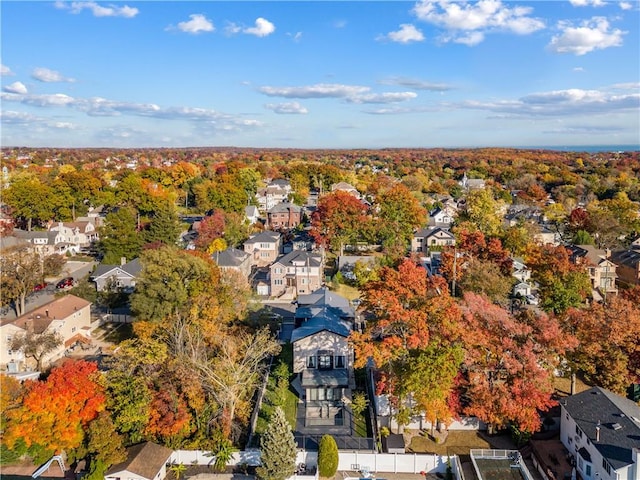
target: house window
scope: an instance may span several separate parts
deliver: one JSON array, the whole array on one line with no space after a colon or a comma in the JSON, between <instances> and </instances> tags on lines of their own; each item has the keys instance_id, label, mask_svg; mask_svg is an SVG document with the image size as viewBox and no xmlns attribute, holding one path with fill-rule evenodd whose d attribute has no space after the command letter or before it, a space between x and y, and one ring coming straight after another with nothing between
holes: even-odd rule
<instances>
[{"instance_id":1,"label":"house window","mask_svg":"<svg viewBox=\"0 0 640 480\"><path fill-rule=\"evenodd\" d=\"M278 267L274 269L274 272L277 274L282 274L282 268Z\"/></svg>"},{"instance_id":2,"label":"house window","mask_svg":"<svg viewBox=\"0 0 640 480\"><path fill-rule=\"evenodd\" d=\"M316 368L316 357L314 356L309 356L307 360L307 368Z\"/></svg>"},{"instance_id":3,"label":"house window","mask_svg":"<svg viewBox=\"0 0 640 480\"><path fill-rule=\"evenodd\" d=\"M335 368L345 368L345 357L341 355L337 355L336 357L335 355Z\"/></svg>"},{"instance_id":4,"label":"house window","mask_svg":"<svg viewBox=\"0 0 640 480\"><path fill-rule=\"evenodd\" d=\"M591 465L587 463L586 466L586 470L585 472L587 477L591 477Z\"/></svg>"},{"instance_id":5,"label":"house window","mask_svg":"<svg viewBox=\"0 0 640 480\"><path fill-rule=\"evenodd\" d=\"M602 465L603 469L607 472L608 475L611 475L611 467L609 463L603 458Z\"/></svg>"},{"instance_id":6,"label":"house window","mask_svg":"<svg viewBox=\"0 0 640 480\"><path fill-rule=\"evenodd\" d=\"M328 352L320 351L318 355L318 368L321 369L330 369L333 367L332 362L333 364L333 357L332 352Z\"/></svg>"},{"instance_id":7,"label":"house window","mask_svg":"<svg viewBox=\"0 0 640 480\"><path fill-rule=\"evenodd\" d=\"M274 285L283 285L283 280L281 279L274 279Z\"/></svg>"},{"instance_id":8,"label":"house window","mask_svg":"<svg viewBox=\"0 0 640 480\"><path fill-rule=\"evenodd\" d=\"M72 327L71 332L74 333L76 331L77 327Z\"/></svg>"},{"instance_id":9,"label":"house window","mask_svg":"<svg viewBox=\"0 0 640 480\"><path fill-rule=\"evenodd\" d=\"M265 258L270 256L269 252L261 252L260 255L260 257Z\"/></svg>"}]
</instances>

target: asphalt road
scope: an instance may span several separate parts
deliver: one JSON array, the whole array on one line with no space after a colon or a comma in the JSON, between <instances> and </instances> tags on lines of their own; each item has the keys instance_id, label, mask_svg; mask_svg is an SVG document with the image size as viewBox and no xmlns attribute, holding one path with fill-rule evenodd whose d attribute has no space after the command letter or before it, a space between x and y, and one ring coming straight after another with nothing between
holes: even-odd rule
<instances>
[{"instance_id":1,"label":"asphalt road","mask_svg":"<svg viewBox=\"0 0 640 480\"><path fill-rule=\"evenodd\" d=\"M83 278L93 270L97 262L92 262L68 261L65 265L62 272L57 277L47 277L46 282L52 284L45 290L33 293L27 297L25 307L26 313L54 300L56 291L55 284L61 279L70 276L75 280L79 280ZM16 318L16 314L14 308L9 308L9 310L5 315L0 315L0 320L9 319L11 320Z\"/></svg>"}]
</instances>

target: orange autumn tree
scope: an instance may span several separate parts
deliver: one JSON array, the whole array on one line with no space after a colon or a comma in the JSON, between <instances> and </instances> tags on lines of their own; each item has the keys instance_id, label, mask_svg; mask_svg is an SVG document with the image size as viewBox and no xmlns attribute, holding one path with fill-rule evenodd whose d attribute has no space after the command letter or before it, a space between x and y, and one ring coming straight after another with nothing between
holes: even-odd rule
<instances>
[{"instance_id":1,"label":"orange autumn tree","mask_svg":"<svg viewBox=\"0 0 640 480\"><path fill-rule=\"evenodd\" d=\"M104 389L98 379L97 367L96 363L82 360L74 361L69 360L53 370L46 380L27 383L22 403L18 408L6 412L7 423L3 438L4 444L11 450L20 438L27 446L38 445L47 453L52 454L77 448L82 444L87 426L105 407L105 398Z\"/></svg>"},{"instance_id":2,"label":"orange autumn tree","mask_svg":"<svg viewBox=\"0 0 640 480\"><path fill-rule=\"evenodd\" d=\"M465 293L463 305L465 334L463 339L465 352L463 371L464 375L463 387L464 395L468 400L464 410L467 415L473 415L495 428L514 427L517 432L536 432L540 426L539 410L546 410L555 404L551 397L553 390L553 369L559 364L566 349L575 346L575 339L569 335L563 335L557 320L544 314L532 315L528 313L515 317L483 296L472 293Z\"/></svg>"},{"instance_id":3,"label":"orange autumn tree","mask_svg":"<svg viewBox=\"0 0 640 480\"><path fill-rule=\"evenodd\" d=\"M449 292L445 281L440 277L428 277L425 269L410 260L405 260L395 269L386 266L380 270L380 280L369 282L363 289L363 306L371 317L364 332L353 332L349 338L356 352L355 367L364 367L370 359L374 362L379 376L376 389L380 394L387 394L395 410L398 425L406 424L410 415L418 411L424 412L433 423L436 419L447 420L456 413L449 410L447 400L452 392L454 379L463 356L458 341L460 334L460 312Z\"/></svg>"}]
</instances>

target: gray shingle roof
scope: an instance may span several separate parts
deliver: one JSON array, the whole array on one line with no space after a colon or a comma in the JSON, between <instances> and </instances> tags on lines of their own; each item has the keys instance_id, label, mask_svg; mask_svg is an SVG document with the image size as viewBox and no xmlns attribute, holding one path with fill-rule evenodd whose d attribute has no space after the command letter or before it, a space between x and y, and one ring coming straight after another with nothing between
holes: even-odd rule
<instances>
[{"instance_id":1,"label":"gray shingle roof","mask_svg":"<svg viewBox=\"0 0 640 480\"><path fill-rule=\"evenodd\" d=\"M231 247L223 251L213 253L211 256L218 266L223 267L239 267L250 255L250 254L241 250Z\"/></svg>"},{"instance_id":2,"label":"gray shingle roof","mask_svg":"<svg viewBox=\"0 0 640 480\"><path fill-rule=\"evenodd\" d=\"M244 242L244 244L265 243L269 243L276 242L281 237L281 233L265 230L252 236Z\"/></svg>"},{"instance_id":3,"label":"gray shingle roof","mask_svg":"<svg viewBox=\"0 0 640 480\"><path fill-rule=\"evenodd\" d=\"M632 456L632 447L640 447L640 407L632 401L599 387L594 387L575 395L567 397L564 407L600 453L616 470L633 463ZM596 441L596 426L600 421L600 434L599 441ZM616 423L623 427L619 429L613 429Z\"/></svg>"},{"instance_id":4,"label":"gray shingle roof","mask_svg":"<svg viewBox=\"0 0 640 480\"><path fill-rule=\"evenodd\" d=\"M147 479L154 479L162 467L169 459L173 452L171 449L151 442L144 442L127 448L127 458L124 462L112 466L105 474L106 477L124 471L128 471Z\"/></svg>"}]
</instances>

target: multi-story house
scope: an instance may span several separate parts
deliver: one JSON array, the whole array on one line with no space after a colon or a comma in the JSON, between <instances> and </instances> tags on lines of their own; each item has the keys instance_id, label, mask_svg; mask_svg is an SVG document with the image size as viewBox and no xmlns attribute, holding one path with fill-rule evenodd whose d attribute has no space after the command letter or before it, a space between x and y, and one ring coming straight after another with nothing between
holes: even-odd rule
<instances>
[{"instance_id":1,"label":"multi-story house","mask_svg":"<svg viewBox=\"0 0 640 480\"><path fill-rule=\"evenodd\" d=\"M347 408L355 382L353 370L353 351L347 340L354 326L355 313L347 300L326 288L321 288L312 293L298 297L298 307L295 314L296 326L292 333L291 340L293 347L293 372L298 376L294 384L298 389L304 405L305 427L320 426L341 426L349 429Z\"/></svg>"},{"instance_id":2,"label":"multi-story house","mask_svg":"<svg viewBox=\"0 0 640 480\"><path fill-rule=\"evenodd\" d=\"M91 343L90 329L91 319L90 310L91 302L73 295L66 295L44 305L13 320L3 320L0 324L0 368L12 372L19 372L36 366L32 358L26 358L22 351L14 351L11 346L16 335L25 335L29 333L40 334L47 332L57 332L62 342L59 347L48 353L40 360L43 366L49 365L63 355L65 350L76 343Z\"/></svg>"},{"instance_id":3,"label":"multi-story house","mask_svg":"<svg viewBox=\"0 0 640 480\"><path fill-rule=\"evenodd\" d=\"M87 221L77 222L59 222L51 226L48 231L60 232L63 236L64 240L63 241L71 245L72 249L78 252L82 249L90 248L92 244L98 240L98 235L94 223Z\"/></svg>"},{"instance_id":4,"label":"multi-story house","mask_svg":"<svg viewBox=\"0 0 640 480\"><path fill-rule=\"evenodd\" d=\"M455 219L457 215L457 208L450 204L446 204L441 207L437 207L429 213L428 225L431 227L438 227L449 228Z\"/></svg>"},{"instance_id":5,"label":"multi-story house","mask_svg":"<svg viewBox=\"0 0 640 480\"><path fill-rule=\"evenodd\" d=\"M276 205L267 212L267 227L273 230L288 230L296 227L302 222L302 208L299 206L289 202L283 202Z\"/></svg>"},{"instance_id":6,"label":"multi-story house","mask_svg":"<svg viewBox=\"0 0 640 480\"><path fill-rule=\"evenodd\" d=\"M282 249L282 234L275 232L266 230L251 236L243 243L243 250L251 255L251 262L253 266L264 267L271 265L278 257L281 253Z\"/></svg>"},{"instance_id":7,"label":"multi-story house","mask_svg":"<svg viewBox=\"0 0 640 480\"><path fill-rule=\"evenodd\" d=\"M632 244L629 249L616 251L612 252L610 259L617 267L616 271L619 283L627 285L640 285L640 245L636 245Z\"/></svg>"},{"instance_id":8,"label":"multi-story house","mask_svg":"<svg viewBox=\"0 0 640 480\"><path fill-rule=\"evenodd\" d=\"M281 257L270 266L270 282L271 288L270 293L272 297L278 297L285 296L295 299L298 295L311 293L321 287L323 282L323 259L321 254L306 251L294 250L293 251Z\"/></svg>"},{"instance_id":9,"label":"multi-story house","mask_svg":"<svg viewBox=\"0 0 640 480\"><path fill-rule=\"evenodd\" d=\"M142 269L139 259L135 259L129 262L123 256L120 265L99 264L90 279L96 284L96 290L100 292L114 288L121 289L127 292L133 292L139 275Z\"/></svg>"},{"instance_id":10,"label":"multi-story house","mask_svg":"<svg viewBox=\"0 0 640 480\"><path fill-rule=\"evenodd\" d=\"M17 238L28 242L32 245L35 252L44 257L54 254L59 254L63 255L69 250L69 244L64 241L64 236L61 232L53 231L26 231L18 229L14 229L11 235Z\"/></svg>"},{"instance_id":11,"label":"multi-story house","mask_svg":"<svg viewBox=\"0 0 640 480\"><path fill-rule=\"evenodd\" d=\"M430 250L438 250L445 246L455 246L455 237L448 229L437 227L432 228L422 229L415 232L413 236L411 247L411 252L426 253Z\"/></svg>"},{"instance_id":12,"label":"multi-story house","mask_svg":"<svg viewBox=\"0 0 640 480\"><path fill-rule=\"evenodd\" d=\"M578 394L567 397L560 401L561 411L561 440L565 447L575 460L577 472L582 480L640 480L640 407L632 401L599 387L593 387Z\"/></svg>"},{"instance_id":13,"label":"multi-story house","mask_svg":"<svg viewBox=\"0 0 640 480\"><path fill-rule=\"evenodd\" d=\"M245 251L230 247L223 251L216 252L211 255L211 257L223 273L230 272L237 272L244 280L248 281L252 268L252 256Z\"/></svg>"},{"instance_id":14,"label":"multi-story house","mask_svg":"<svg viewBox=\"0 0 640 480\"><path fill-rule=\"evenodd\" d=\"M617 265L610 260L611 252L608 250L598 249L591 245L572 245L568 247L570 254L570 258L575 264L584 266L588 272L593 290L598 292L600 295L617 294L618 290L616 285L617 275Z\"/></svg>"},{"instance_id":15,"label":"multi-story house","mask_svg":"<svg viewBox=\"0 0 640 480\"><path fill-rule=\"evenodd\" d=\"M273 208L274 206L287 200L292 192L291 186L288 180L282 179L277 179L269 183L266 187L258 189L256 196L258 204L259 211L266 212Z\"/></svg>"}]
</instances>

